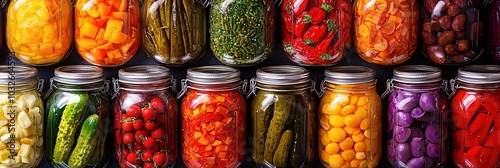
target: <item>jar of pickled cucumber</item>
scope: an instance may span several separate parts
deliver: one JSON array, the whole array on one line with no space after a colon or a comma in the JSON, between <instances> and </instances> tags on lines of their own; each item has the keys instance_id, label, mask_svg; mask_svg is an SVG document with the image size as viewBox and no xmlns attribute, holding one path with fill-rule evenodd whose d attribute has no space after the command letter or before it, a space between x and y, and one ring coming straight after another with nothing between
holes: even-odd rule
<instances>
[{"instance_id":1,"label":"jar of pickled cucumber","mask_svg":"<svg viewBox=\"0 0 500 168\"><path fill-rule=\"evenodd\" d=\"M145 29L141 33L142 45L148 56L155 61L170 66L181 66L192 63L202 56L206 42L206 19L205 10L201 0L144 0L141 12L141 26Z\"/></svg>"},{"instance_id":2,"label":"jar of pickled cucumber","mask_svg":"<svg viewBox=\"0 0 500 168\"><path fill-rule=\"evenodd\" d=\"M182 89L177 98L184 96L181 105L181 154L185 165L190 168L201 167L228 167L226 168L239 167L243 162L245 153L246 125L246 105L245 100L242 94L246 87L246 80L241 81L239 70L225 66L204 66L187 69L187 78L182 80Z\"/></svg>"},{"instance_id":3,"label":"jar of pickled cucumber","mask_svg":"<svg viewBox=\"0 0 500 168\"><path fill-rule=\"evenodd\" d=\"M108 85L103 74L103 70L98 67L86 65L72 65L68 66L63 66L55 69L49 90L46 94L48 98L46 105L46 111L47 117L44 134L45 138L44 143L44 153L48 161L55 167L69 167L73 168L86 166L103 167L107 162L112 153L106 142L107 135L110 124L109 115L110 112L108 90Z\"/></svg>"},{"instance_id":4,"label":"jar of pickled cucumber","mask_svg":"<svg viewBox=\"0 0 500 168\"><path fill-rule=\"evenodd\" d=\"M418 30L418 10L417 1L413 0L356 0L353 7L354 13L354 45L361 58L370 63L385 65L393 65L402 63L409 59L416 50L418 38L417 34Z\"/></svg>"},{"instance_id":5,"label":"jar of pickled cucumber","mask_svg":"<svg viewBox=\"0 0 500 168\"><path fill-rule=\"evenodd\" d=\"M231 66L244 67L253 66L260 63L270 56L274 48L275 42L275 32L276 26L275 19L276 11L273 0L235 0L231 1L219 0L213 0L209 14L209 21L210 47L215 57L224 64Z\"/></svg>"},{"instance_id":6,"label":"jar of pickled cucumber","mask_svg":"<svg viewBox=\"0 0 500 168\"><path fill-rule=\"evenodd\" d=\"M38 81L37 73L37 69L32 67L12 65L0 65L0 130L0 167L21 168L33 168L37 166L42 159L43 153L43 146L44 110L43 101L39 93L43 85L43 80Z\"/></svg>"},{"instance_id":7,"label":"jar of pickled cucumber","mask_svg":"<svg viewBox=\"0 0 500 168\"><path fill-rule=\"evenodd\" d=\"M322 93L318 116L320 125L318 133L319 150L320 159L324 166L329 167L375 167L381 159L382 155L382 107L381 100L378 95L376 89L375 71L370 68L359 66L336 66L325 70L325 80L321 83Z\"/></svg>"},{"instance_id":8,"label":"jar of pickled cucumber","mask_svg":"<svg viewBox=\"0 0 500 168\"><path fill-rule=\"evenodd\" d=\"M114 67L119 66L129 61L136 53L140 45L139 8L139 0L76 0L75 9L75 44L78 54L91 64L102 67Z\"/></svg>"},{"instance_id":9,"label":"jar of pickled cucumber","mask_svg":"<svg viewBox=\"0 0 500 168\"><path fill-rule=\"evenodd\" d=\"M151 65L140 65L121 69L118 73L118 79L113 81L116 98L114 106L114 117L115 153L118 164L123 168L138 167L157 167L161 168L170 167L174 164L177 158L178 154L178 108L175 97L171 94L171 89L175 87L175 79L169 75L169 69L161 66Z\"/></svg>"},{"instance_id":10,"label":"jar of pickled cucumber","mask_svg":"<svg viewBox=\"0 0 500 168\"><path fill-rule=\"evenodd\" d=\"M260 167L309 167L315 158L316 105L311 93L314 89L314 82L311 82L309 70L296 66L283 65L264 67L257 70L255 78L251 80L250 92L255 95L252 101L251 108L251 113L253 124L253 149L252 153L253 161Z\"/></svg>"},{"instance_id":11,"label":"jar of pickled cucumber","mask_svg":"<svg viewBox=\"0 0 500 168\"><path fill-rule=\"evenodd\" d=\"M459 167L482 168L500 167L500 161L500 127L500 66L496 65L469 65L458 69L458 75L456 79L449 80L453 94L451 101L451 118L453 122L452 128L453 130L452 137L452 157L455 164Z\"/></svg>"},{"instance_id":12,"label":"jar of pickled cucumber","mask_svg":"<svg viewBox=\"0 0 500 168\"><path fill-rule=\"evenodd\" d=\"M441 69L423 65L412 65L410 66L403 66L395 68L393 78L387 81L387 89L382 96L389 94L388 123L387 155L389 161L393 167L413 167L417 168L434 167L443 167L446 163L447 159L448 129L447 115L448 109L447 100L444 93L447 87L447 81L441 79Z\"/></svg>"},{"instance_id":13,"label":"jar of pickled cucumber","mask_svg":"<svg viewBox=\"0 0 500 168\"><path fill-rule=\"evenodd\" d=\"M29 65L38 66L52 65L64 60L70 54L73 41L73 9L70 0L11 0L7 10L6 31L5 33L7 45L12 55L22 62Z\"/></svg>"}]
</instances>

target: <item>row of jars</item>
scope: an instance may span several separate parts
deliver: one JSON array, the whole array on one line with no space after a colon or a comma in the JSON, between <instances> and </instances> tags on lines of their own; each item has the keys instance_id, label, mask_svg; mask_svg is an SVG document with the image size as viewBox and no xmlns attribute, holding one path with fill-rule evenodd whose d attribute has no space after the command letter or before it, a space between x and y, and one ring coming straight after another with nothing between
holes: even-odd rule
<instances>
[{"instance_id":1,"label":"row of jars","mask_svg":"<svg viewBox=\"0 0 500 168\"><path fill-rule=\"evenodd\" d=\"M253 96L249 111L245 102L246 80L240 80L240 72L236 69L224 66L205 66L188 69L186 79L182 80L182 89L176 97L183 98L179 109L173 92L176 82L169 74L169 69L161 66L146 65L123 68L112 83L115 93L111 96L101 68L85 65L75 65L56 68L46 96L46 106L39 93L43 83L37 79L37 69L23 66L0 66L1 93L0 134L0 167L34 167L39 163L43 154L54 167L67 167L102 166L111 155L111 150L106 150L106 140L110 138L107 132L113 132L116 157L120 167L168 167L173 165L180 154L187 167L237 167L243 162L246 146L245 142L246 112L251 112L253 136L251 153L254 161L259 167L308 167L317 155L325 167L375 167L382 158L382 103L376 89L375 70L360 66L336 66L325 70L325 79L321 84L319 93L321 100L317 105L312 96L315 87L307 69L287 65L263 67L257 70L255 78L251 79L247 97ZM460 167L497 167L500 163L500 124L500 66L488 65L473 65L460 68L456 79L450 81L452 93L448 93L447 81L441 79L441 71L435 67L419 65L395 67L393 78L387 81L387 90L382 97L389 94L387 152L389 162L395 167L442 167L447 160L448 134L452 133L451 147L453 161ZM447 113L450 108L453 128L448 130L450 119ZM109 102L115 98L113 118ZM446 94L453 95L450 105L447 100ZM180 134L177 121L180 116L181 122ZM112 121L115 129L109 128ZM181 150L177 146L180 138Z\"/></svg>"},{"instance_id":2,"label":"row of jars","mask_svg":"<svg viewBox=\"0 0 500 168\"><path fill-rule=\"evenodd\" d=\"M77 0L74 5L74 13L70 0L41 0L37 1L11 0L7 10L6 42L11 54L24 63L37 66L51 65L63 60L70 54L74 37L77 53L87 61L95 65L105 67L119 66L130 60L138 51L140 44L149 57L158 62L166 65L179 66L194 62L202 55L207 41L206 36L207 29L210 34L210 47L213 53L222 63L233 66L252 66L261 62L271 55L275 44L275 6L271 0L259 1L250 0L224 1L213 1L210 9L209 28L207 28L204 7L200 0L143 0L140 7L138 0ZM423 0L418 12L417 2L412 0L356 0L353 6L346 0L311 0L301 1L283 0L281 7L281 18L282 48L291 60L300 65L309 66L329 66L339 62L350 48L352 39L358 54L367 62L384 65L399 64L409 59L416 51L418 35L422 36L420 43L422 53L438 64L464 64L475 60L483 51L485 18L482 14L487 3L471 2L464 0ZM496 0L489 8L490 46L492 55L500 62L500 38L497 32L500 28L500 1ZM354 27L354 40L351 35L352 23Z\"/></svg>"}]
</instances>

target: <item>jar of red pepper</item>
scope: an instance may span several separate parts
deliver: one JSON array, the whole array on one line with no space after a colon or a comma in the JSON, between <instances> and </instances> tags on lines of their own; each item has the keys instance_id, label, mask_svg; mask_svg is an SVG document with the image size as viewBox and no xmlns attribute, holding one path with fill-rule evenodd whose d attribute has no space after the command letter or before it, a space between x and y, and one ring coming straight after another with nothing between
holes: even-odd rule
<instances>
[{"instance_id":1,"label":"jar of red pepper","mask_svg":"<svg viewBox=\"0 0 500 168\"><path fill-rule=\"evenodd\" d=\"M500 132L500 66L496 65L472 65L459 68L457 79L450 81L454 95L451 104L451 115L453 122L452 155L454 163L459 167L480 168L490 168L500 166Z\"/></svg>"},{"instance_id":2,"label":"jar of red pepper","mask_svg":"<svg viewBox=\"0 0 500 168\"><path fill-rule=\"evenodd\" d=\"M161 168L170 167L175 163L178 155L178 117L178 106L175 98L169 90L175 87L175 79L169 76L169 69L161 66L149 65L141 65L121 69L118 73L119 79L114 81L114 86L117 98L114 105L115 147L115 153L118 163L122 168L137 167L157 167Z\"/></svg>"},{"instance_id":3,"label":"jar of red pepper","mask_svg":"<svg viewBox=\"0 0 500 168\"><path fill-rule=\"evenodd\" d=\"M352 8L349 0L341 0L337 1L331 0L285 0L281 10L282 35L283 49L289 58L294 62L300 65L309 66L328 66L339 62L350 48L351 44L351 36Z\"/></svg>"},{"instance_id":4,"label":"jar of red pepper","mask_svg":"<svg viewBox=\"0 0 500 168\"><path fill-rule=\"evenodd\" d=\"M311 83L308 70L300 67L294 66L283 65L281 66L271 66L258 69L255 78L251 80L250 90L255 96L252 101L251 108L253 123L253 161L260 167L308 167L315 158L315 143L316 119L315 115L316 109L316 105L314 100L310 93L314 87Z\"/></svg>"},{"instance_id":5,"label":"jar of red pepper","mask_svg":"<svg viewBox=\"0 0 500 168\"><path fill-rule=\"evenodd\" d=\"M181 137L181 144L182 158L186 166L191 168L198 167L219 167L229 168L238 167L243 161L245 145L245 134L246 106L244 96L240 93L246 88L246 80L241 82L239 70L225 66L202 66L188 69L187 74L187 79L182 80L182 90L177 97L185 95L181 104L181 126L182 130Z\"/></svg>"}]
</instances>

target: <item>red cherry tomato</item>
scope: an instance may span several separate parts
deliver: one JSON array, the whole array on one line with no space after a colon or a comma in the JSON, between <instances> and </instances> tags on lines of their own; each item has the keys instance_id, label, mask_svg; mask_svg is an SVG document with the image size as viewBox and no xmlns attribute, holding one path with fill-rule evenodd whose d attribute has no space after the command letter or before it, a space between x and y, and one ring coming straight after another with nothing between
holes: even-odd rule
<instances>
[{"instance_id":1,"label":"red cherry tomato","mask_svg":"<svg viewBox=\"0 0 500 168\"><path fill-rule=\"evenodd\" d=\"M138 157L138 154L133 152L129 153L127 156L127 160L130 164L137 165L141 163L141 161Z\"/></svg>"},{"instance_id":2,"label":"red cherry tomato","mask_svg":"<svg viewBox=\"0 0 500 168\"><path fill-rule=\"evenodd\" d=\"M142 143L145 138L149 136L149 131L147 130L142 129L144 130L139 130L135 132L135 142L140 143Z\"/></svg>"},{"instance_id":3,"label":"red cherry tomato","mask_svg":"<svg viewBox=\"0 0 500 168\"><path fill-rule=\"evenodd\" d=\"M156 141L155 144L152 148L146 149L152 152L158 152L160 149L160 147L158 143Z\"/></svg>"},{"instance_id":4,"label":"red cherry tomato","mask_svg":"<svg viewBox=\"0 0 500 168\"><path fill-rule=\"evenodd\" d=\"M128 149L124 149L123 151L122 149L121 155L121 159L126 160L127 156L130 154L130 150Z\"/></svg>"},{"instance_id":5,"label":"red cherry tomato","mask_svg":"<svg viewBox=\"0 0 500 168\"><path fill-rule=\"evenodd\" d=\"M147 162L149 163L144 163L143 168L155 168L155 164L152 162Z\"/></svg>"},{"instance_id":6,"label":"red cherry tomato","mask_svg":"<svg viewBox=\"0 0 500 168\"><path fill-rule=\"evenodd\" d=\"M151 130L150 131L155 129L157 125L154 121L148 121L145 123L145 127L147 130Z\"/></svg>"},{"instance_id":7,"label":"red cherry tomato","mask_svg":"<svg viewBox=\"0 0 500 168\"><path fill-rule=\"evenodd\" d=\"M141 115L141 109L140 107L136 105L133 105L129 107L126 111L127 116L132 117L140 117Z\"/></svg>"},{"instance_id":8,"label":"red cherry tomato","mask_svg":"<svg viewBox=\"0 0 500 168\"><path fill-rule=\"evenodd\" d=\"M124 133L122 139L124 144L127 145L132 145L135 141L134 134L130 133Z\"/></svg>"},{"instance_id":9,"label":"red cherry tomato","mask_svg":"<svg viewBox=\"0 0 500 168\"><path fill-rule=\"evenodd\" d=\"M150 162L154 160L151 159L153 159L153 155L155 155L150 151L144 151L142 154L142 161L146 162Z\"/></svg>"},{"instance_id":10,"label":"red cherry tomato","mask_svg":"<svg viewBox=\"0 0 500 168\"><path fill-rule=\"evenodd\" d=\"M144 121L142 119L138 119L134 121L133 124L133 128L136 130L140 130L144 128Z\"/></svg>"},{"instance_id":11,"label":"red cherry tomato","mask_svg":"<svg viewBox=\"0 0 500 168\"><path fill-rule=\"evenodd\" d=\"M157 115L157 112L153 109L149 107L145 107L142 111L142 117L143 117L145 121L153 120Z\"/></svg>"},{"instance_id":12,"label":"red cherry tomato","mask_svg":"<svg viewBox=\"0 0 500 168\"><path fill-rule=\"evenodd\" d=\"M163 99L159 97L154 97L156 98L153 98L150 102L151 107L157 111L159 113L163 113L165 110L166 105L164 100Z\"/></svg>"},{"instance_id":13,"label":"red cherry tomato","mask_svg":"<svg viewBox=\"0 0 500 168\"><path fill-rule=\"evenodd\" d=\"M126 132L133 132L134 130L133 124L132 121L124 121L122 124L121 128Z\"/></svg>"},{"instance_id":14,"label":"red cherry tomato","mask_svg":"<svg viewBox=\"0 0 500 168\"><path fill-rule=\"evenodd\" d=\"M145 148L142 144L136 143L133 148L134 151L141 151L145 149Z\"/></svg>"},{"instance_id":15,"label":"red cherry tomato","mask_svg":"<svg viewBox=\"0 0 500 168\"><path fill-rule=\"evenodd\" d=\"M165 137L165 131L161 128L157 128L152 131L151 132L151 137L155 139L160 139Z\"/></svg>"},{"instance_id":16,"label":"red cherry tomato","mask_svg":"<svg viewBox=\"0 0 500 168\"><path fill-rule=\"evenodd\" d=\"M161 166L165 164L166 162L166 157L165 153L161 152L158 152L160 153L156 153L153 157L153 160L155 164Z\"/></svg>"},{"instance_id":17,"label":"red cherry tomato","mask_svg":"<svg viewBox=\"0 0 500 168\"><path fill-rule=\"evenodd\" d=\"M143 140L143 143L146 148L146 149L150 149L153 148L156 143L154 139L151 137L147 137L147 138Z\"/></svg>"}]
</instances>

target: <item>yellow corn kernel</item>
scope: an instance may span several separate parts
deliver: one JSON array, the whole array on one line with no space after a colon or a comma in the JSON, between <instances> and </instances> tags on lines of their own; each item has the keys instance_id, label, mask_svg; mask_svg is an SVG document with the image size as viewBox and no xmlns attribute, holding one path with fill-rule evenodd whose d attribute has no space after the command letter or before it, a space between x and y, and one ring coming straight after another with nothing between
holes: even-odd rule
<instances>
[{"instance_id":1,"label":"yellow corn kernel","mask_svg":"<svg viewBox=\"0 0 500 168\"><path fill-rule=\"evenodd\" d=\"M357 107L354 113L355 113L355 115L359 117L361 119L365 119L368 115L368 114L367 110L363 108Z\"/></svg>"},{"instance_id":2,"label":"yellow corn kernel","mask_svg":"<svg viewBox=\"0 0 500 168\"><path fill-rule=\"evenodd\" d=\"M349 105L356 105L358 101L359 97L355 95L352 95L350 98Z\"/></svg>"},{"instance_id":3,"label":"yellow corn kernel","mask_svg":"<svg viewBox=\"0 0 500 168\"><path fill-rule=\"evenodd\" d=\"M332 115L331 117L330 115L329 122L333 127L341 128L345 125L344 121L344 117L343 117L339 115Z\"/></svg>"},{"instance_id":4,"label":"yellow corn kernel","mask_svg":"<svg viewBox=\"0 0 500 168\"><path fill-rule=\"evenodd\" d=\"M346 137L347 136L345 131L341 128L333 128L328 131L328 135L329 139L333 142L339 142L343 141Z\"/></svg>"},{"instance_id":5,"label":"yellow corn kernel","mask_svg":"<svg viewBox=\"0 0 500 168\"><path fill-rule=\"evenodd\" d=\"M361 160L355 159L351 161L351 167L360 167Z\"/></svg>"},{"instance_id":6,"label":"yellow corn kernel","mask_svg":"<svg viewBox=\"0 0 500 168\"><path fill-rule=\"evenodd\" d=\"M360 96L358 99L358 101L356 105L359 106L364 106L368 104L368 100L366 96Z\"/></svg>"},{"instance_id":7,"label":"yellow corn kernel","mask_svg":"<svg viewBox=\"0 0 500 168\"><path fill-rule=\"evenodd\" d=\"M371 137L371 131L369 130L364 131L363 133L365 137L370 139Z\"/></svg>"},{"instance_id":8,"label":"yellow corn kernel","mask_svg":"<svg viewBox=\"0 0 500 168\"><path fill-rule=\"evenodd\" d=\"M368 138L364 138L366 139L362 142L364 142L366 146L366 150L367 152L371 151L371 142Z\"/></svg>"},{"instance_id":9,"label":"yellow corn kernel","mask_svg":"<svg viewBox=\"0 0 500 168\"><path fill-rule=\"evenodd\" d=\"M342 128L346 131L346 133L350 135L355 135L353 134L359 133L361 132L360 128L356 127L352 128L354 127L349 127L346 126Z\"/></svg>"},{"instance_id":10,"label":"yellow corn kernel","mask_svg":"<svg viewBox=\"0 0 500 168\"><path fill-rule=\"evenodd\" d=\"M321 113L324 114L330 114L330 106L329 108L330 105L325 103L325 105L324 103L321 107Z\"/></svg>"},{"instance_id":11,"label":"yellow corn kernel","mask_svg":"<svg viewBox=\"0 0 500 168\"><path fill-rule=\"evenodd\" d=\"M348 105L343 107L341 112L344 116L354 113L354 112L356 108L354 105Z\"/></svg>"},{"instance_id":12,"label":"yellow corn kernel","mask_svg":"<svg viewBox=\"0 0 500 168\"><path fill-rule=\"evenodd\" d=\"M321 137L326 134L327 134L326 130L322 129L321 130L320 128L318 133L319 137Z\"/></svg>"},{"instance_id":13,"label":"yellow corn kernel","mask_svg":"<svg viewBox=\"0 0 500 168\"><path fill-rule=\"evenodd\" d=\"M362 142L364 139L364 135L361 133L357 133L359 134L354 134L352 137L353 141L356 142Z\"/></svg>"},{"instance_id":14,"label":"yellow corn kernel","mask_svg":"<svg viewBox=\"0 0 500 168\"><path fill-rule=\"evenodd\" d=\"M334 142L329 144L325 147L326 152L330 154L330 155L337 154L339 153L340 149L339 144Z\"/></svg>"},{"instance_id":15,"label":"yellow corn kernel","mask_svg":"<svg viewBox=\"0 0 500 168\"><path fill-rule=\"evenodd\" d=\"M341 113L342 107L338 105L332 105L334 104L330 105L332 107L330 108L329 109L329 114L334 115L339 115Z\"/></svg>"},{"instance_id":16,"label":"yellow corn kernel","mask_svg":"<svg viewBox=\"0 0 500 168\"><path fill-rule=\"evenodd\" d=\"M341 94L337 93L339 94L335 94L332 102L335 104L337 104L343 107L349 104L349 98L348 96L350 95L345 94Z\"/></svg>"},{"instance_id":17,"label":"yellow corn kernel","mask_svg":"<svg viewBox=\"0 0 500 168\"><path fill-rule=\"evenodd\" d=\"M352 139L353 138L347 137L345 140L339 143L340 149L345 150L349 150L353 148L353 145L354 143Z\"/></svg>"},{"instance_id":18,"label":"yellow corn kernel","mask_svg":"<svg viewBox=\"0 0 500 168\"><path fill-rule=\"evenodd\" d=\"M321 158L323 162L329 162L329 159L331 155L326 152L328 151L324 150L321 150L320 155Z\"/></svg>"},{"instance_id":19,"label":"yellow corn kernel","mask_svg":"<svg viewBox=\"0 0 500 168\"><path fill-rule=\"evenodd\" d=\"M330 126L328 118L325 116L323 116L322 118L321 116L320 123L321 128L323 128L325 130L329 130L330 128Z\"/></svg>"},{"instance_id":20,"label":"yellow corn kernel","mask_svg":"<svg viewBox=\"0 0 500 168\"><path fill-rule=\"evenodd\" d=\"M346 161L350 161L354 159L355 159L356 154L354 150L350 149L351 150L346 150L341 152L341 154L342 158Z\"/></svg>"},{"instance_id":21,"label":"yellow corn kernel","mask_svg":"<svg viewBox=\"0 0 500 168\"><path fill-rule=\"evenodd\" d=\"M347 161L345 161L343 165L342 164L341 168L351 168L351 162Z\"/></svg>"},{"instance_id":22,"label":"yellow corn kernel","mask_svg":"<svg viewBox=\"0 0 500 168\"><path fill-rule=\"evenodd\" d=\"M333 167L335 168L340 167L344 164L345 161L344 160L340 154L335 154L331 156L330 155L329 161L328 163Z\"/></svg>"},{"instance_id":23,"label":"yellow corn kernel","mask_svg":"<svg viewBox=\"0 0 500 168\"><path fill-rule=\"evenodd\" d=\"M354 158L362 160L363 159L367 156L366 155L364 152L357 152L356 155L356 157Z\"/></svg>"},{"instance_id":24,"label":"yellow corn kernel","mask_svg":"<svg viewBox=\"0 0 500 168\"><path fill-rule=\"evenodd\" d=\"M357 142L354 146L354 150L357 152L364 152L366 149L366 144L363 142Z\"/></svg>"},{"instance_id":25,"label":"yellow corn kernel","mask_svg":"<svg viewBox=\"0 0 500 168\"><path fill-rule=\"evenodd\" d=\"M369 128L370 124L370 120L367 118L366 118L362 120L360 124L361 125L359 125L361 130L367 130Z\"/></svg>"},{"instance_id":26,"label":"yellow corn kernel","mask_svg":"<svg viewBox=\"0 0 500 168\"><path fill-rule=\"evenodd\" d=\"M368 162L366 160L362 160L360 163L359 167L368 167Z\"/></svg>"},{"instance_id":27,"label":"yellow corn kernel","mask_svg":"<svg viewBox=\"0 0 500 168\"><path fill-rule=\"evenodd\" d=\"M321 140L320 138L321 144L323 144L325 146L327 146L330 142L329 135L327 134L323 134L325 135L321 136Z\"/></svg>"},{"instance_id":28,"label":"yellow corn kernel","mask_svg":"<svg viewBox=\"0 0 500 168\"><path fill-rule=\"evenodd\" d=\"M8 157L10 156L10 152L6 149L4 149L0 151L0 160L4 160L9 159Z\"/></svg>"}]
</instances>

